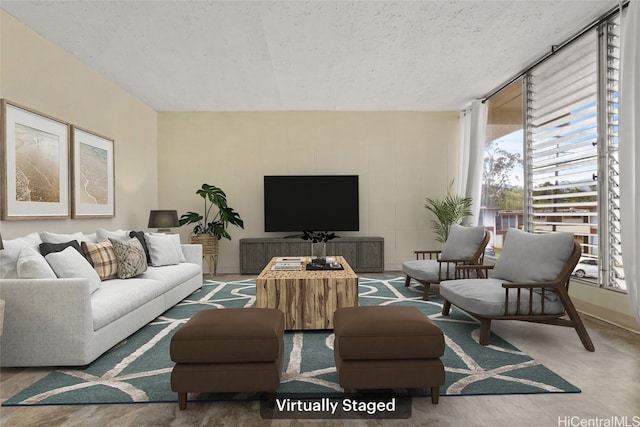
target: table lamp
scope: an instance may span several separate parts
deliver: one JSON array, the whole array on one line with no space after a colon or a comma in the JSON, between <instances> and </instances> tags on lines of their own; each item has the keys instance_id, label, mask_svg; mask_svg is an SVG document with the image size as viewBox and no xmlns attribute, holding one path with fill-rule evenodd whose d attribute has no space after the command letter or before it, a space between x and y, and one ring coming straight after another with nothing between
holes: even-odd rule
<instances>
[{"instance_id":1,"label":"table lamp","mask_svg":"<svg viewBox=\"0 0 640 427\"><path fill-rule=\"evenodd\" d=\"M171 227L179 227L179 223L177 214L177 210L151 210L149 217L148 228L157 228L159 233L165 233L169 232Z\"/></svg>"}]
</instances>

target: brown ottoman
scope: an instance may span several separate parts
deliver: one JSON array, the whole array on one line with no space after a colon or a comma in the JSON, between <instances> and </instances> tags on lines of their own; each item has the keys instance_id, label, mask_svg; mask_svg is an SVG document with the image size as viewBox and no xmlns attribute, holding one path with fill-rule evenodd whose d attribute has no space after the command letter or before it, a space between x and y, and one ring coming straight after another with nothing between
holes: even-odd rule
<instances>
[{"instance_id":1,"label":"brown ottoman","mask_svg":"<svg viewBox=\"0 0 640 427\"><path fill-rule=\"evenodd\" d=\"M353 389L385 389L430 387L432 403L437 404L439 399L439 387L445 383L445 370L440 358L444 353L445 344L442 331L416 307L392 306L366 306L336 309L334 316L334 330L335 334L334 353L340 384L347 394Z\"/></svg>"},{"instance_id":2,"label":"brown ottoman","mask_svg":"<svg viewBox=\"0 0 640 427\"><path fill-rule=\"evenodd\" d=\"M171 339L170 348L171 360L176 363L171 374L171 389L178 393L180 410L186 408L187 392L268 392L271 400L275 400L275 393L280 383L283 360L284 315L280 310L265 308L238 308L236 309L212 309L199 312L177 331Z\"/></svg>"}]
</instances>

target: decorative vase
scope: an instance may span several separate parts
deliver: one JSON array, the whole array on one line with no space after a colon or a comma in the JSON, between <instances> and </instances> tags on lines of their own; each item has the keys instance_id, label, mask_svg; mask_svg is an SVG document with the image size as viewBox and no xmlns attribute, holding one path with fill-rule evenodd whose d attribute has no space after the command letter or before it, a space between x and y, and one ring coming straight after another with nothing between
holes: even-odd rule
<instances>
[{"instance_id":1,"label":"decorative vase","mask_svg":"<svg viewBox=\"0 0 640 427\"><path fill-rule=\"evenodd\" d=\"M317 243L311 242L311 262L315 264L326 264L326 242L315 242Z\"/></svg>"}]
</instances>

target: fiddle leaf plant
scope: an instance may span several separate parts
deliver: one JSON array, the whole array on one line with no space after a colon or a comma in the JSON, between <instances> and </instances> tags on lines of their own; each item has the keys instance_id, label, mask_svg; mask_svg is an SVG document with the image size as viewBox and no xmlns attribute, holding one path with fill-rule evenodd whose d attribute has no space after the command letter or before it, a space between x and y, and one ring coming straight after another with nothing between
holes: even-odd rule
<instances>
[{"instance_id":1,"label":"fiddle leaf plant","mask_svg":"<svg viewBox=\"0 0 640 427\"><path fill-rule=\"evenodd\" d=\"M435 214L437 219L431 221L433 229L436 235L436 241L443 243L447 241L451 225L454 224L461 224L465 218L472 215L471 208L473 202L471 198L453 194L451 192L454 181L452 180L446 195L442 200L436 199L426 198L427 203L425 205L426 208Z\"/></svg>"},{"instance_id":2,"label":"fiddle leaf plant","mask_svg":"<svg viewBox=\"0 0 640 427\"><path fill-rule=\"evenodd\" d=\"M203 184L195 193L204 199L204 215L194 212L188 212L182 215L179 219L180 226L188 224L197 224L193 229L193 234L209 234L215 236L219 239L224 238L231 240L231 237L227 230L229 223L244 229L244 224L238 213L232 208L227 205L227 200L226 195L223 190L215 186L207 184ZM217 212L213 215L212 210L215 205Z\"/></svg>"}]
</instances>

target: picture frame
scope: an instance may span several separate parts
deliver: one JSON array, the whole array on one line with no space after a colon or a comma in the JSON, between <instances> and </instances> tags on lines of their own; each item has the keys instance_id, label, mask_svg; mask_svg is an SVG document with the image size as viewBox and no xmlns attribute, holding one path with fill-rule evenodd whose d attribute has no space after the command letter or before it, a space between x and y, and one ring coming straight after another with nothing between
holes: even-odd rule
<instances>
[{"instance_id":1,"label":"picture frame","mask_svg":"<svg viewBox=\"0 0 640 427\"><path fill-rule=\"evenodd\" d=\"M0 109L2 114L0 160L3 171L0 175L2 196L1 211L1 220L11 220L64 219L70 217L69 150L69 123L9 101L5 99L0 99Z\"/></svg>"},{"instance_id":2,"label":"picture frame","mask_svg":"<svg viewBox=\"0 0 640 427\"><path fill-rule=\"evenodd\" d=\"M72 218L90 218L115 217L115 173L114 150L114 140L82 128L71 125L72 179Z\"/></svg>"}]
</instances>

